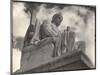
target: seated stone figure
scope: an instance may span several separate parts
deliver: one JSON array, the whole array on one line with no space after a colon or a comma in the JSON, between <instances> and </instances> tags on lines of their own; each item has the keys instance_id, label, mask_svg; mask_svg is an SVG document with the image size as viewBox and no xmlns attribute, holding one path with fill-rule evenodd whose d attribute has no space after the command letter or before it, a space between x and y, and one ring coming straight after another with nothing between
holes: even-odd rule
<instances>
[{"instance_id":1,"label":"seated stone figure","mask_svg":"<svg viewBox=\"0 0 100 75\"><path fill-rule=\"evenodd\" d=\"M54 57L62 54L60 53L61 41L61 34L59 30L58 31L58 26L59 26L63 19L62 15L59 13L56 14L52 17L52 21L51 22L47 21L44 21L41 25L39 21L40 20L36 20L36 24L35 22L36 26L35 24L36 27L32 27L32 26L28 28L28 30L26 34L24 42L24 46L22 50L22 56L23 54L23 53L30 52L36 50L37 50L42 47L50 43L51 43L55 46L53 46L54 48L52 54L53 58ZM33 34L31 37L30 34L33 33ZM31 30L34 29L33 31Z\"/></svg>"},{"instance_id":2,"label":"seated stone figure","mask_svg":"<svg viewBox=\"0 0 100 75\"><path fill-rule=\"evenodd\" d=\"M35 31L33 31L34 33L32 39L31 37L31 41L29 38L29 43L28 45L24 45L23 49L22 50L21 65L21 69L25 69L25 67L28 68L28 66L29 65L31 62L33 66L38 65L39 62L40 64L42 59L43 61L44 62L51 59L53 57L55 57L61 55L61 34L59 30L58 31L58 26L59 26L63 19L62 15L58 13L56 14L52 17L52 21L51 22L49 21L44 21L41 25L39 21L40 20L36 20L35 27ZM26 37L25 39L27 39ZM27 66L24 66L26 65L27 65Z\"/></svg>"},{"instance_id":3,"label":"seated stone figure","mask_svg":"<svg viewBox=\"0 0 100 75\"><path fill-rule=\"evenodd\" d=\"M59 30L58 31L58 27L63 19L63 18L60 13L58 13L54 15L51 22L48 22L47 20L42 23L44 24L40 25L40 24L38 20L37 19L36 26L35 33L31 41L31 44L35 45L32 47L33 48L33 47L36 48L34 46L38 46L39 49L39 46L43 46L47 44L48 43L53 43L54 45L54 51L52 56L54 57L60 55L61 40L61 34ZM28 48L25 49L24 47L23 51L26 51L27 49ZM33 49L30 49L30 51L31 50Z\"/></svg>"}]
</instances>

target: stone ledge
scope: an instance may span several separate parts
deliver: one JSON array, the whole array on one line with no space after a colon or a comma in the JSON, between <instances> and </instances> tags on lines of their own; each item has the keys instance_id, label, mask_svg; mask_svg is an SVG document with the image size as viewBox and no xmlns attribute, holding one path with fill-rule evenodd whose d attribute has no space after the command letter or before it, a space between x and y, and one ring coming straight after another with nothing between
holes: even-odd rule
<instances>
[{"instance_id":1,"label":"stone ledge","mask_svg":"<svg viewBox=\"0 0 100 75\"><path fill-rule=\"evenodd\" d=\"M71 70L75 70L80 69L78 70L83 69L87 69L94 68L91 63L91 62L88 58L83 52L79 51L72 51L74 52L70 52L58 57L56 57L46 63L39 65L38 66L26 71L24 71L22 72L21 70L14 72L20 74L24 73L22 74L27 73L34 73L45 72L49 72L53 71L51 72L56 71L64 71ZM62 68L65 67L67 68ZM59 70L60 69L62 70Z\"/></svg>"}]
</instances>

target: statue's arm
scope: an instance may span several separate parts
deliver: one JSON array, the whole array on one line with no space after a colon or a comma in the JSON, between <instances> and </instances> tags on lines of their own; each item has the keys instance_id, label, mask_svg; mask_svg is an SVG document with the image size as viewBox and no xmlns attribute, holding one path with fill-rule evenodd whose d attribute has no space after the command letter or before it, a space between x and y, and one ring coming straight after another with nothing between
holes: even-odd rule
<instances>
[{"instance_id":1,"label":"statue's arm","mask_svg":"<svg viewBox=\"0 0 100 75\"><path fill-rule=\"evenodd\" d=\"M37 21L36 19L35 26L36 24L35 33L31 40L31 44L35 43L35 41L39 40L39 36L40 26L41 25L38 19Z\"/></svg>"},{"instance_id":2,"label":"statue's arm","mask_svg":"<svg viewBox=\"0 0 100 75\"><path fill-rule=\"evenodd\" d=\"M45 31L49 36L54 37L58 36L58 32L57 31L53 29L51 24L46 24L45 26L44 24L45 30Z\"/></svg>"}]
</instances>

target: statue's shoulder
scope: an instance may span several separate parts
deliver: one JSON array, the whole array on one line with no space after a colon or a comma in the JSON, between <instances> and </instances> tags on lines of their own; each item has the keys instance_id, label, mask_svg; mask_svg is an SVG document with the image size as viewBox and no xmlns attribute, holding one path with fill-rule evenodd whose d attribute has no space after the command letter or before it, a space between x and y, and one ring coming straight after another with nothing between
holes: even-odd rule
<instances>
[{"instance_id":1,"label":"statue's shoulder","mask_svg":"<svg viewBox=\"0 0 100 75\"><path fill-rule=\"evenodd\" d=\"M51 22L48 20L44 20L42 24L44 27L47 27L51 25Z\"/></svg>"},{"instance_id":2,"label":"statue's shoulder","mask_svg":"<svg viewBox=\"0 0 100 75\"><path fill-rule=\"evenodd\" d=\"M43 24L50 24L50 21L49 20L45 20L44 19Z\"/></svg>"}]
</instances>

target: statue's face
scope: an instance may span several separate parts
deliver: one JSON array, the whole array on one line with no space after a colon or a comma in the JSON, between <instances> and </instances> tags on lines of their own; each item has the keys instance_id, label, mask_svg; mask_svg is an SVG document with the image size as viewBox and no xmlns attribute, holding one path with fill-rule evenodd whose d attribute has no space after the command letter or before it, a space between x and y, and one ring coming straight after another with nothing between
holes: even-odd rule
<instances>
[{"instance_id":1,"label":"statue's face","mask_svg":"<svg viewBox=\"0 0 100 75\"><path fill-rule=\"evenodd\" d=\"M58 17L54 19L54 24L55 22L56 26L59 26L61 24L62 20Z\"/></svg>"}]
</instances>

